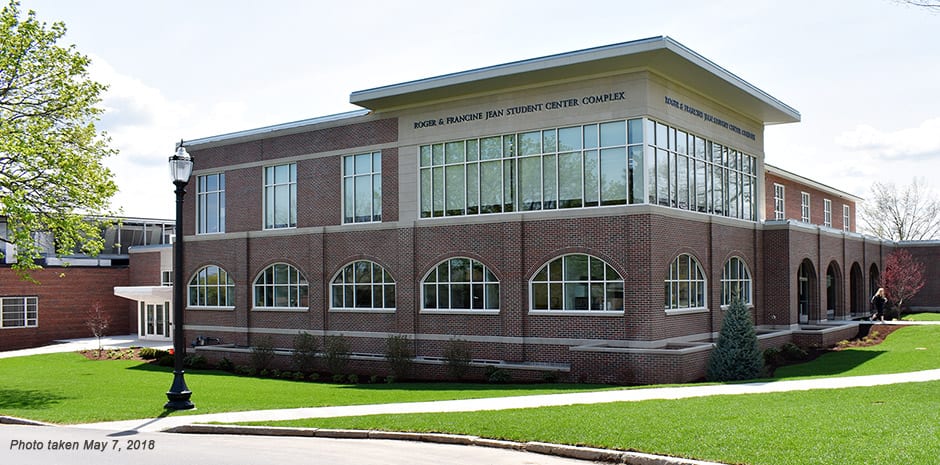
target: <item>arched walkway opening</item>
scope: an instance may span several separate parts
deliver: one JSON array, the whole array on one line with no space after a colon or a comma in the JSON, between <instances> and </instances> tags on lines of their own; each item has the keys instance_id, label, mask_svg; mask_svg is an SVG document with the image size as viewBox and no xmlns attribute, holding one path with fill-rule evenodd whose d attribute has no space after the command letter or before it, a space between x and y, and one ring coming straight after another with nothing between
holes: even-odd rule
<instances>
[{"instance_id":1,"label":"arched walkway opening","mask_svg":"<svg viewBox=\"0 0 940 465\"><path fill-rule=\"evenodd\" d=\"M843 287L842 274L838 264L834 261L829 264L826 274L826 310L825 319L830 320L844 316L843 293Z\"/></svg>"},{"instance_id":2,"label":"arched walkway opening","mask_svg":"<svg viewBox=\"0 0 940 465\"><path fill-rule=\"evenodd\" d=\"M867 313L866 312L865 303L866 301L865 294L863 273L859 264L856 262L851 266L850 277L850 301L849 310L853 316Z\"/></svg>"},{"instance_id":3,"label":"arched walkway opening","mask_svg":"<svg viewBox=\"0 0 940 465\"><path fill-rule=\"evenodd\" d=\"M797 274L798 308L798 313L799 323L807 323L810 319L812 314L814 319L819 319L818 315L817 276L814 265L809 259L804 259L799 266Z\"/></svg>"}]
</instances>

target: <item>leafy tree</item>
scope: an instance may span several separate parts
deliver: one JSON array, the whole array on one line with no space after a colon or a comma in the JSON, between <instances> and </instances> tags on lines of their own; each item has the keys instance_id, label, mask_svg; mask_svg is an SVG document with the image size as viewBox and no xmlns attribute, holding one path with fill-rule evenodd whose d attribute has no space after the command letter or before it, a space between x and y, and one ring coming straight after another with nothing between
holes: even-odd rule
<instances>
[{"instance_id":1,"label":"leafy tree","mask_svg":"<svg viewBox=\"0 0 940 465\"><path fill-rule=\"evenodd\" d=\"M925 265L917 260L907 251L899 248L886 257L884 270L880 278L881 284L889 301L895 301L900 312L903 304L919 292L925 284Z\"/></svg>"},{"instance_id":2,"label":"leafy tree","mask_svg":"<svg viewBox=\"0 0 940 465\"><path fill-rule=\"evenodd\" d=\"M758 346L758 341L750 313L741 301L735 300L730 304L722 324L717 343L710 356L707 368L707 378L712 381L731 381L751 379L761 376L764 370L764 357Z\"/></svg>"},{"instance_id":3,"label":"leafy tree","mask_svg":"<svg viewBox=\"0 0 940 465\"><path fill-rule=\"evenodd\" d=\"M35 233L43 232L53 234L57 255L72 253L77 249L90 254L98 253L103 248L99 222L88 218L108 214L110 200L117 190L110 170L103 165L103 160L117 152L108 146L110 141L106 134L96 132L95 124L103 110L97 106L105 86L90 79L86 70L91 61L72 46L64 47L55 44L65 35L66 27L60 21L49 26L37 19L34 10L21 17L18 0L13 0L0 11L0 154L0 218L6 218L7 234L2 240L16 247L16 269L28 278L28 270L38 268L34 261L42 251L34 238Z\"/></svg>"},{"instance_id":4,"label":"leafy tree","mask_svg":"<svg viewBox=\"0 0 940 465\"><path fill-rule=\"evenodd\" d=\"M875 182L872 186L870 199L862 206L861 222L869 233L886 240L899 241L935 239L940 235L940 202L933 194L922 178L914 178L911 184L901 189L890 183Z\"/></svg>"}]
</instances>

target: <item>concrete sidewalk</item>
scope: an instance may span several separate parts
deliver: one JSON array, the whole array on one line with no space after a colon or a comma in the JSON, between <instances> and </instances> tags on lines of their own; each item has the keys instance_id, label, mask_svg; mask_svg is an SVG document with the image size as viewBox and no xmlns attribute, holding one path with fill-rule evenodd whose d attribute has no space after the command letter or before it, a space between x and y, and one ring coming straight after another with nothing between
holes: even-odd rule
<instances>
[{"instance_id":1,"label":"concrete sidewalk","mask_svg":"<svg viewBox=\"0 0 940 465\"><path fill-rule=\"evenodd\" d=\"M196 415L175 415L157 418L75 425L75 427L122 432L154 432L191 424L214 422L233 422L266 421L386 414L482 411L569 405L638 401L660 399L678 399L718 395L754 394L821 389L837 389L940 380L940 369L918 372L850 377L734 384L629 389L610 391L460 400L349 406L342 406L251 411ZM197 393L193 400L198 409L199 402Z\"/></svg>"},{"instance_id":2,"label":"concrete sidewalk","mask_svg":"<svg viewBox=\"0 0 940 465\"><path fill-rule=\"evenodd\" d=\"M6 358L64 352L75 352L83 350L95 350L99 347L97 338L88 338L70 339L59 341L55 344L34 348L6 351L0 351L0 359ZM150 347L162 349L172 348L172 341L162 341L142 340L136 335L119 335L101 337L101 346L103 350L136 347Z\"/></svg>"}]
</instances>

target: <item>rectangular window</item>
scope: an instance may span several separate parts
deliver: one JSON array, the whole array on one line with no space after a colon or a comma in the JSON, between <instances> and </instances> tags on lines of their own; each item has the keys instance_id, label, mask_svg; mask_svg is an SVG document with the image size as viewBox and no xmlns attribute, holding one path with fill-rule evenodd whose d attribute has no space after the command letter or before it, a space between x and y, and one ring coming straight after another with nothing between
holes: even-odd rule
<instances>
[{"instance_id":1,"label":"rectangular window","mask_svg":"<svg viewBox=\"0 0 940 465\"><path fill-rule=\"evenodd\" d=\"M343 156L343 220L344 224L367 222L378 222L382 220L382 201L381 152L376 152Z\"/></svg>"},{"instance_id":2,"label":"rectangular window","mask_svg":"<svg viewBox=\"0 0 940 465\"><path fill-rule=\"evenodd\" d=\"M801 196L801 221L808 223L810 222L810 194L802 191Z\"/></svg>"},{"instance_id":3,"label":"rectangular window","mask_svg":"<svg viewBox=\"0 0 940 465\"><path fill-rule=\"evenodd\" d=\"M6 297L0 298L0 328L15 328L38 327L38 297Z\"/></svg>"},{"instance_id":4,"label":"rectangular window","mask_svg":"<svg viewBox=\"0 0 940 465\"><path fill-rule=\"evenodd\" d=\"M173 286L173 270L162 270L161 273L161 286Z\"/></svg>"},{"instance_id":5,"label":"rectangular window","mask_svg":"<svg viewBox=\"0 0 940 465\"><path fill-rule=\"evenodd\" d=\"M843 231L851 231L851 214L849 205L843 205Z\"/></svg>"},{"instance_id":6,"label":"rectangular window","mask_svg":"<svg viewBox=\"0 0 940 465\"><path fill-rule=\"evenodd\" d=\"M197 194L196 198L197 220L197 234L221 233L225 231L225 173L216 173L218 174L202 175L197 177Z\"/></svg>"},{"instance_id":7,"label":"rectangular window","mask_svg":"<svg viewBox=\"0 0 940 465\"><path fill-rule=\"evenodd\" d=\"M774 183L774 220L785 220L785 188L783 185Z\"/></svg>"},{"instance_id":8,"label":"rectangular window","mask_svg":"<svg viewBox=\"0 0 940 465\"><path fill-rule=\"evenodd\" d=\"M824 226L828 227L832 227L832 204L830 199L824 199Z\"/></svg>"},{"instance_id":9,"label":"rectangular window","mask_svg":"<svg viewBox=\"0 0 940 465\"><path fill-rule=\"evenodd\" d=\"M297 178L296 163L264 167L264 229L288 228L296 226L296 201L297 197L296 182Z\"/></svg>"}]
</instances>

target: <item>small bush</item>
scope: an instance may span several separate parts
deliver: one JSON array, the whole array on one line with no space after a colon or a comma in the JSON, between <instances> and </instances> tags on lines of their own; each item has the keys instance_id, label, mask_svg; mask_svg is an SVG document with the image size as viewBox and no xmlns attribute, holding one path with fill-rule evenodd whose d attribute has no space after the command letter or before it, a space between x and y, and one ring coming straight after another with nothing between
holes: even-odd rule
<instances>
[{"instance_id":1,"label":"small bush","mask_svg":"<svg viewBox=\"0 0 940 465\"><path fill-rule=\"evenodd\" d=\"M293 375L292 379L296 381L302 381L306 378L303 372L298 371L293 373Z\"/></svg>"},{"instance_id":2,"label":"small bush","mask_svg":"<svg viewBox=\"0 0 940 465\"><path fill-rule=\"evenodd\" d=\"M377 375L371 375L369 379L369 383L372 384L378 384L381 378Z\"/></svg>"},{"instance_id":3,"label":"small bush","mask_svg":"<svg viewBox=\"0 0 940 465\"><path fill-rule=\"evenodd\" d=\"M168 351L162 349L150 348L145 347L139 350L139 354L142 359L149 360L154 360L164 357L162 356L170 355Z\"/></svg>"},{"instance_id":4,"label":"small bush","mask_svg":"<svg viewBox=\"0 0 940 465\"><path fill-rule=\"evenodd\" d=\"M553 384L559 382L560 377L559 372L555 371L547 371L543 372L541 377L543 382Z\"/></svg>"},{"instance_id":5,"label":"small bush","mask_svg":"<svg viewBox=\"0 0 940 465\"><path fill-rule=\"evenodd\" d=\"M503 384L507 383L511 380L511 376L509 372L501 368L490 365L487 366L485 371L487 378L488 382L496 384Z\"/></svg>"},{"instance_id":6,"label":"small bush","mask_svg":"<svg viewBox=\"0 0 940 465\"><path fill-rule=\"evenodd\" d=\"M445 361L447 372L450 377L458 380L463 378L469 372L471 359L471 354L469 342L457 339L451 339L445 347L443 356Z\"/></svg>"},{"instance_id":7,"label":"small bush","mask_svg":"<svg viewBox=\"0 0 940 465\"><path fill-rule=\"evenodd\" d=\"M342 335L333 335L324 337L324 349L327 367L330 372L335 375L344 373L350 358L350 345L346 338Z\"/></svg>"},{"instance_id":8,"label":"small bush","mask_svg":"<svg viewBox=\"0 0 940 465\"><path fill-rule=\"evenodd\" d=\"M765 365L778 366L784 363L786 360L779 348L771 347L763 351L763 354Z\"/></svg>"},{"instance_id":9,"label":"small bush","mask_svg":"<svg viewBox=\"0 0 940 465\"><path fill-rule=\"evenodd\" d=\"M197 369L204 369L208 367L208 361L204 356L195 354L188 354L184 359L184 366L188 368Z\"/></svg>"},{"instance_id":10,"label":"small bush","mask_svg":"<svg viewBox=\"0 0 940 465\"><path fill-rule=\"evenodd\" d=\"M792 343L785 343L781 348L781 352L786 360L791 361L802 361L807 359L809 355L807 351Z\"/></svg>"},{"instance_id":11,"label":"small bush","mask_svg":"<svg viewBox=\"0 0 940 465\"><path fill-rule=\"evenodd\" d=\"M344 375L340 374L333 374L332 377L332 381L335 383L342 383L344 382L346 378Z\"/></svg>"},{"instance_id":12,"label":"small bush","mask_svg":"<svg viewBox=\"0 0 940 465\"><path fill-rule=\"evenodd\" d=\"M359 383L359 379L358 375L354 374L351 374L347 376L347 382L350 384L357 384Z\"/></svg>"},{"instance_id":13,"label":"small bush","mask_svg":"<svg viewBox=\"0 0 940 465\"><path fill-rule=\"evenodd\" d=\"M305 332L300 332L293 339L293 346L292 363L294 368L299 371L307 373L313 371L316 365L316 359L319 346L318 340L315 336Z\"/></svg>"},{"instance_id":14,"label":"small bush","mask_svg":"<svg viewBox=\"0 0 940 465\"><path fill-rule=\"evenodd\" d=\"M391 376L386 376L385 381L386 384L392 384L396 382L396 378L395 377L390 375Z\"/></svg>"},{"instance_id":15,"label":"small bush","mask_svg":"<svg viewBox=\"0 0 940 465\"><path fill-rule=\"evenodd\" d=\"M235 366L233 362L226 357L222 357L224 358L217 364L217 368L220 370L232 372L235 371Z\"/></svg>"},{"instance_id":16,"label":"small bush","mask_svg":"<svg viewBox=\"0 0 940 465\"><path fill-rule=\"evenodd\" d=\"M386 349L385 356L394 375L399 378L407 378L411 373L413 361L412 341L407 336L401 335L389 336L386 340Z\"/></svg>"},{"instance_id":17,"label":"small bush","mask_svg":"<svg viewBox=\"0 0 940 465\"><path fill-rule=\"evenodd\" d=\"M274 353L273 342L270 336L266 336L261 338L260 338L256 345L251 347L250 360L251 366L258 372L266 371L270 366L274 358Z\"/></svg>"},{"instance_id":18,"label":"small bush","mask_svg":"<svg viewBox=\"0 0 940 465\"><path fill-rule=\"evenodd\" d=\"M252 367L245 365L236 366L234 372L239 375L244 376L255 376L256 372Z\"/></svg>"},{"instance_id":19,"label":"small bush","mask_svg":"<svg viewBox=\"0 0 940 465\"><path fill-rule=\"evenodd\" d=\"M158 359L158 365L165 367L174 367L175 363L175 356L167 354L163 356Z\"/></svg>"},{"instance_id":20,"label":"small bush","mask_svg":"<svg viewBox=\"0 0 940 465\"><path fill-rule=\"evenodd\" d=\"M319 373L313 372L315 373L312 373L306 378L310 381L318 381L320 377Z\"/></svg>"}]
</instances>

